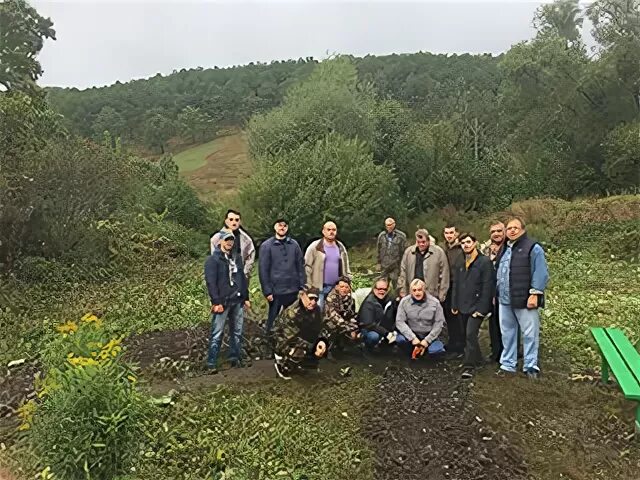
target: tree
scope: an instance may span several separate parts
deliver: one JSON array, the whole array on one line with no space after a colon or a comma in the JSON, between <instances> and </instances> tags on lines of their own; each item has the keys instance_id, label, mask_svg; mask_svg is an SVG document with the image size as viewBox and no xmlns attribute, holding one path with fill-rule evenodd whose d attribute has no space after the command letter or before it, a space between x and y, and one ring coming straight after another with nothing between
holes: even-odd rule
<instances>
[{"instance_id":1,"label":"tree","mask_svg":"<svg viewBox=\"0 0 640 480\"><path fill-rule=\"evenodd\" d=\"M92 124L92 129L95 139L102 139L105 132L109 132L114 140L124 135L126 128L125 122L121 114L111 107L105 106L100 111Z\"/></svg>"},{"instance_id":2,"label":"tree","mask_svg":"<svg viewBox=\"0 0 640 480\"><path fill-rule=\"evenodd\" d=\"M40 51L46 38L55 39L55 32L52 28L53 24L50 19L45 19L39 15L35 9L27 4L25 0L6 0L0 3L0 66L0 84L7 90L21 90L32 94L37 91L36 82L43 72L40 63L35 59Z\"/></svg>"},{"instance_id":3,"label":"tree","mask_svg":"<svg viewBox=\"0 0 640 480\"><path fill-rule=\"evenodd\" d=\"M542 34L553 33L567 40L570 44L574 44L580 41L581 36L580 31L582 27L584 18L579 4L579 0L556 0L555 2L542 5L537 11L534 20L534 25Z\"/></svg>"},{"instance_id":4,"label":"tree","mask_svg":"<svg viewBox=\"0 0 640 480\"><path fill-rule=\"evenodd\" d=\"M605 151L605 172L613 188L627 188L640 186L640 122L629 124L621 125L610 132L607 136L604 147Z\"/></svg>"},{"instance_id":5,"label":"tree","mask_svg":"<svg viewBox=\"0 0 640 480\"><path fill-rule=\"evenodd\" d=\"M144 126L144 134L147 144L151 147L158 147L163 155L165 152L165 147L167 142L175 132L175 125L168 117L161 113L157 112L152 112L146 118Z\"/></svg>"},{"instance_id":6,"label":"tree","mask_svg":"<svg viewBox=\"0 0 640 480\"><path fill-rule=\"evenodd\" d=\"M189 106L184 108L178 116L178 124L180 129L181 135L190 137L193 143L199 138L204 139L205 135L212 125L212 121L208 114L195 107Z\"/></svg>"}]
</instances>

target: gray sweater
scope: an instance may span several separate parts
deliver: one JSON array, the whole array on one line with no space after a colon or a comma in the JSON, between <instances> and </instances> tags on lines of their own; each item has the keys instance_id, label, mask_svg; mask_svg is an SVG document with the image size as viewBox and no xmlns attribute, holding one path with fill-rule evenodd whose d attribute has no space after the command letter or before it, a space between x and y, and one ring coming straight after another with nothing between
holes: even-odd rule
<instances>
[{"instance_id":1,"label":"gray sweater","mask_svg":"<svg viewBox=\"0 0 640 480\"><path fill-rule=\"evenodd\" d=\"M445 320L442 307L438 299L426 292L423 302L416 302L411 295L405 296L399 303L396 319L396 328L405 338L411 342L419 335L421 336L426 335L426 340L430 344L437 339L442 330Z\"/></svg>"}]
</instances>

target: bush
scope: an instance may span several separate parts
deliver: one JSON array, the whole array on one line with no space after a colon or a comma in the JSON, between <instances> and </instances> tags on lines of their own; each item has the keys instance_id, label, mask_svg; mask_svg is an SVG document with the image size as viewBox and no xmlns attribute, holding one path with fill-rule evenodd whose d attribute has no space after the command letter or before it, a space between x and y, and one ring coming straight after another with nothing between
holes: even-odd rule
<instances>
[{"instance_id":1,"label":"bush","mask_svg":"<svg viewBox=\"0 0 640 480\"><path fill-rule=\"evenodd\" d=\"M378 231L384 215L392 215L398 218L404 217L405 212L399 201L399 192L395 176L384 166L374 164L371 152L362 142L348 139L333 133L312 146L303 146L290 153L279 155L277 159L262 158L259 162L257 171L241 189L241 197L255 215L251 224L262 236L271 234L274 219L283 216L289 219L291 232L302 241L318 235L324 221L331 220L337 223L340 237L347 242L362 240Z\"/></svg>"},{"instance_id":2,"label":"bush","mask_svg":"<svg viewBox=\"0 0 640 480\"><path fill-rule=\"evenodd\" d=\"M108 479L125 472L138 452L143 433L143 421L150 405L136 387L136 376L134 370L122 360L122 348L118 339L107 340L97 316L85 315L80 322L68 322L58 327L60 341L55 341L44 357L48 368L45 379L38 387L38 400L32 400L21 407L22 429L27 432L26 440L36 459L38 469L68 480L83 479Z\"/></svg>"}]
</instances>

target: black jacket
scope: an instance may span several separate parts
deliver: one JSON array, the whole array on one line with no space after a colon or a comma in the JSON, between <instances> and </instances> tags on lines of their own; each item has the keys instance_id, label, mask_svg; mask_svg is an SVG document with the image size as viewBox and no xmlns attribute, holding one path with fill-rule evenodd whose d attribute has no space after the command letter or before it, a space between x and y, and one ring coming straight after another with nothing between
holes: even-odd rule
<instances>
[{"instance_id":1,"label":"black jacket","mask_svg":"<svg viewBox=\"0 0 640 480\"><path fill-rule=\"evenodd\" d=\"M381 302L371 291L365 299L360 307L357 318L360 328L379 333L381 335L385 335L390 331L394 329L395 321L395 314L396 308L395 301L387 295Z\"/></svg>"},{"instance_id":2,"label":"black jacket","mask_svg":"<svg viewBox=\"0 0 640 480\"><path fill-rule=\"evenodd\" d=\"M236 264L235 272L230 272L230 257L224 254L220 248L216 248L213 254L207 257L204 267L205 280L210 298L213 305L221 305L226 306L233 303L240 303L249 299L248 287L246 277L244 273L241 255L231 254Z\"/></svg>"},{"instance_id":3,"label":"black jacket","mask_svg":"<svg viewBox=\"0 0 640 480\"><path fill-rule=\"evenodd\" d=\"M457 310L463 314L471 314L477 311L483 315L485 315L492 311L492 300L494 295L495 275L493 265L490 259L482 254L478 254L475 260L466 268L464 260L456 265L456 271L454 278L451 308Z\"/></svg>"}]
</instances>

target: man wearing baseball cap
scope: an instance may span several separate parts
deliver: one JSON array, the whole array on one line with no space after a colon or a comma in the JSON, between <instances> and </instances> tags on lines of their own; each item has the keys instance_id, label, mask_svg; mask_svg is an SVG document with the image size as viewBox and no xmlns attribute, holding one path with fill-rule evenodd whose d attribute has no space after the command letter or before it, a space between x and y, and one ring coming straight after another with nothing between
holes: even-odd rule
<instances>
[{"instance_id":1,"label":"man wearing baseball cap","mask_svg":"<svg viewBox=\"0 0 640 480\"><path fill-rule=\"evenodd\" d=\"M307 285L299 295L299 299L280 314L275 325L275 369L278 376L284 379L290 379L290 373L301 368L305 360L321 359L327 355L328 340L322 336L323 324L323 316L318 305L320 293L316 287Z\"/></svg>"},{"instance_id":2,"label":"man wearing baseball cap","mask_svg":"<svg viewBox=\"0 0 640 480\"><path fill-rule=\"evenodd\" d=\"M234 254L235 235L229 230L223 230L219 233L220 241L214 251L207 259L204 267L205 279L212 306L212 327L207 360L207 365L212 373L217 373L217 360L222 341L225 323L229 318L230 325L229 358L232 366L242 366L242 351L241 347L244 315L243 305L247 310L250 306L248 288L241 255Z\"/></svg>"}]
</instances>

